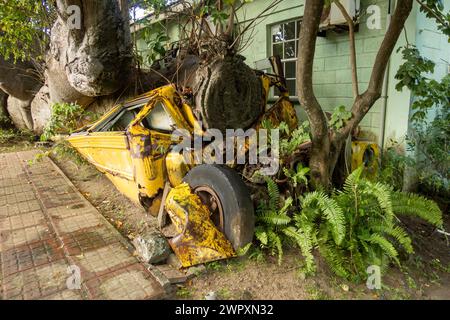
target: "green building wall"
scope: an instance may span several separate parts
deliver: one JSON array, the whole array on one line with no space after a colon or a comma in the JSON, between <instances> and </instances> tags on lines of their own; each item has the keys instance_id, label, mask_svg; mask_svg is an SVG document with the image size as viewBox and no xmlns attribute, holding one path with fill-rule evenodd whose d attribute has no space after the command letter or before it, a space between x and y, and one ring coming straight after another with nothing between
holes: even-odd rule
<instances>
[{"instance_id":1,"label":"green building wall","mask_svg":"<svg viewBox=\"0 0 450 320\"><path fill-rule=\"evenodd\" d=\"M438 30L436 25L433 20L428 19L423 13L418 13L417 15L416 44L422 55L435 62L436 66L433 74L429 75L429 77L439 81L450 72L450 43L447 36L444 35ZM444 2L446 10L450 13L450 0L445 0ZM434 113L430 113L430 117L434 118Z\"/></svg>"}]
</instances>

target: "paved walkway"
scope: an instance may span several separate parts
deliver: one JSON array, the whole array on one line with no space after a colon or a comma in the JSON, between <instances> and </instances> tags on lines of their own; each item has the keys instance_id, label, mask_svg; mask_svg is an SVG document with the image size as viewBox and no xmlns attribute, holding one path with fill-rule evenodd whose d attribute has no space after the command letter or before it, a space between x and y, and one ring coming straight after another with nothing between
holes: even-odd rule
<instances>
[{"instance_id":1,"label":"paved walkway","mask_svg":"<svg viewBox=\"0 0 450 320\"><path fill-rule=\"evenodd\" d=\"M0 154L0 262L1 272L0 277L1 299L158 299L166 296L163 288L150 271L133 256L133 251L126 240L107 221L79 192L55 164L48 158L30 165L38 151L29 151L16 153Z\"/></svg>"}]
</instances>

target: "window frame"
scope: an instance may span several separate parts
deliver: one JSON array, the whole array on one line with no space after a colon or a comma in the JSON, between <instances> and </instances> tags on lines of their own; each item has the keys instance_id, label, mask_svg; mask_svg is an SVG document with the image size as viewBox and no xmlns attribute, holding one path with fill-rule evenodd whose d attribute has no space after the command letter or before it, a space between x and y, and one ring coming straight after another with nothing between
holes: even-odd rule
<instances>
[{"instance_id":1,"label":"window frame","mask_svg":"<svg viewBox=\"0 0 450 320\"><path fill-rule=\"evenodd\" d=\"M139 108L140 109L144 108L147 103L142 103L132 106L126 107L119 110L116 114L111 116L109 120L105 122L94 130L91 132L98 132L102 133L113 132L121 132L126 133L126 128L125 130L117 131L109 131L120 119L125 113L131 111L135 110ZM136 117L140 111L141 110L137 110L139 111L135 112L134 118L137 118ZM128 126L132 123L130 121L130 123Z\"/></svg>"},{"instance_id":2,"label":"window frame","mask_svg":"<svg viewBox=\"0 0 450 320\"><path fill-rule=\"evenodd\" d=\"M281 62L283 66L283 70L286 81L295 81L295 90L296 88L297 71L298 48L300 27L302 21L302 17L297 17L286 20L281 21L268 25L268 29L269 47L270 56L274 56L274 44L282 44L282 55L280 56ZM294 32L294 38L289 40L284 39L280 41L274 42L273 36L274 38L273 28L277 26L282 26L282 32L283 36L285 33L284 29L286 24L294 22L295 27ZM288 58L284 58L285 52L285 43L289 42L294 42L294 49L295 47L294 57ZM286 76L286 62L295 62L295 76L293 79L292 77L288 78ZM275 94L274 90L272 90L271 95L274 98L278 98L279 96ZM296 92L293 96L290 91L290 98L297 98Z\"/></svg>"}]
</instances>

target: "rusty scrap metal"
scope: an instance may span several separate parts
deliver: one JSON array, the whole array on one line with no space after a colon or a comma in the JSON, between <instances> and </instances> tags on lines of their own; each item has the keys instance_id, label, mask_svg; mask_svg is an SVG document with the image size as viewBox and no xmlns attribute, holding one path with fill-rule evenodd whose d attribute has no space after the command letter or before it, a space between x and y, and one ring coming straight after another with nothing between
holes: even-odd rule
<instances>
[{"instance_id":1,"label":"rusty scrap metal","mask_svg":"<svg viewBox=\"0 0 450 320\"><path fill-rule=\"evenodd\" d=\"M173 250L180 260L183 267L188 267L207 262L230 258L236 255L232 246L223 233L219 231L210 218L210 210L201 202L200 197L193 193L188 184L184 183L171 190L165 203L165 206L170 218L178 233L178 235L168 241Z\"/></svg>"}]
</instances>

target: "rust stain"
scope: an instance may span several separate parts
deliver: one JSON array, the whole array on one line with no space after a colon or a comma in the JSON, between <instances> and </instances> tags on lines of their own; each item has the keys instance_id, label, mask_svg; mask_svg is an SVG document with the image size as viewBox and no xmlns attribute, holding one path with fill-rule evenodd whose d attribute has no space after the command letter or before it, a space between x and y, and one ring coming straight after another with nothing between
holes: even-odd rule
<instances>
[{"instance_id":1,"label":"rust stain","mask_svg":"<svg viewBox=\"0 0 450 320\"><path fill-rule=\"evenodd\" d=\"M180 260L183 267L188 267L207 262L212 261L230 258L235 256L234 250L231 244L222 232L217 229L210 217L210 212L197 195L193 194L189 186L184 183L171 190L166 200L165 204L167 212L179 235L168 241L170 245Z\"/></svg>"}]
</instances>

